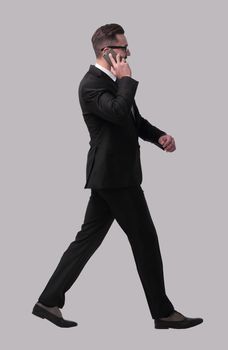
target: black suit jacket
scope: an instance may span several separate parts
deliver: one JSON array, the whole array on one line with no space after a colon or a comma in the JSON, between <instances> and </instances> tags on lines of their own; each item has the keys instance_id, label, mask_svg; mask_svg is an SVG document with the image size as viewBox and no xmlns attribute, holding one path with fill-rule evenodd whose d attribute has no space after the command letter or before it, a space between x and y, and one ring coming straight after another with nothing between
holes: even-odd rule
<instances>
[{"instance_id":1,"label":"black suit jacket","mask_svg":"<svg viewBox=\"0 0 228 350\"><path fill-rule=\"evenodd\" d=\"M86 176L86 183L84 188L93 188L97 189L108 188L115 188L139 185L142 183L142 173L140 157L140 146L138 142L138 137L155 144L163 149L163 148L158 142L159 137L167 133L152 125L140 115L134 99L138 84L136 80L131 77L125 76L115 82L105 73L94 65L90 65L89 70L84 76L80 82L78 90L79 100L83 116L90 135L90 148L87 155ZM135 118L134 118L130 109L133 105Z\"/></svg>"}]
</instances>

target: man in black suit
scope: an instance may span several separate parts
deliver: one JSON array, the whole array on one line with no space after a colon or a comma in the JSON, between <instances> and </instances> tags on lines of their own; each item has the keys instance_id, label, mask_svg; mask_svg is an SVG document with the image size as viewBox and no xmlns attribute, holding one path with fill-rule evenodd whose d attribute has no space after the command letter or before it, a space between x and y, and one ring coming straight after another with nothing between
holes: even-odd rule
<instances>
[{"instance_id":1,"label":"man in black suit","mask_svg":"<svg viewBox=\"0 0 228 350\"><path fill-rule=\"evenodd\" d=\"M80 230L63 255L57 267L39 298L33 309L33 314L46 319L61 327L68 327L77 326L76 322L63 319L60 309L64 306L66 292L76 280L86 263L102 242L114 220L115 219L126 234L131 246L136 265L152 317L155 323L155 328L187 328L195 326L203 322L202 318L189 318L175 310L165 291L162 260L157 235L141 185L142 181L142 175L138 137L154 144L167 152L173 152L176 148L174 138L151 124L145 119L140 114L135 101L135 96L138 85L138 81L132 78L132 74L127 58L130 54L126 37L123 28L117 24L107 24L97 29L93 35L92 42L96 57L96 65L90 65L89 70L81 80L78 91L82 113L90 135L90 147L87 159L85 188L90 188L91 192L83 223ZM110 48L115 51L116 59L110 54L105 59L104 55L108 53Z\"/></svg>"}]
</instances>

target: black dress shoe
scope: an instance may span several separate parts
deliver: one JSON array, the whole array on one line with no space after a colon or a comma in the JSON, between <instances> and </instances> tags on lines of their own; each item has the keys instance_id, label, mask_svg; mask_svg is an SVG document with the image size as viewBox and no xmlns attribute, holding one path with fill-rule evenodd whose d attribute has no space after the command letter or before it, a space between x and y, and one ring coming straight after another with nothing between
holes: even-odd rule
<instances>
[{"instance_id":1,"label":"black dress shoe","mask_svg":"<svg viewBox=\"0 0 228 350\"><path fill-rule=\"evenodd\" d=\"M44 319L44 318L48 320L56 325L60 327L67 328L77 326L77 323L73 321L63 319L62 317L59 317L50 312L37 304L36 303L31 313L39 317Z\"/></svg>"},{"instance_id":2,"label":"black dress shoe","mask_svg":"<svg viewBox=\"0 0 228 350\"><path fill-rule=\"evenodd\" d=\"M194 318L186 317L184 316L183 320L175 321L166 320L156 319L154 321L156 330L157 329L166 329L170 328L179 329L183 329L193 327L203 322L203 319L201 318Z\"/></svg>"}]
</instances>

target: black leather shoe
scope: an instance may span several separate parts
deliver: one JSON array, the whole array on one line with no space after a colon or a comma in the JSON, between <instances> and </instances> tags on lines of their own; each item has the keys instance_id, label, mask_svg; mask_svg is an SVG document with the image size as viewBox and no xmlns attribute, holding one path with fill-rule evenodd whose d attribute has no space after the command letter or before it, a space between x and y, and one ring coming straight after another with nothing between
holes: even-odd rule
<instances>
[{"instance_id":1,"label":"black leather shoe","mask_svg":"<svg viewBox=\"0 0 228 350\"><path fill-rule=\"evenodd\" d=\"M178 329L183 329L193 327L203 322L203 319L201 318L195 318L185 317L185 315L183 320L175 321L162 320L160 319L159 318L154 320L156 330L157 329L167 329L171 328Z\"/></svg>"},{"instance_id":2,"label":"black leather shoe","mask_svg":"<svg viewBox=\"0 0 228 350\"><path fill-rule=\"evenodd\" d=\"M63 319L62 317L59 317L55 315L47 310L40 306L36 303L31 313L41 318L46 319L58 326L60 327L67 328L77 326L77 323L73 321Z\"/></svg>"}]
</instances>

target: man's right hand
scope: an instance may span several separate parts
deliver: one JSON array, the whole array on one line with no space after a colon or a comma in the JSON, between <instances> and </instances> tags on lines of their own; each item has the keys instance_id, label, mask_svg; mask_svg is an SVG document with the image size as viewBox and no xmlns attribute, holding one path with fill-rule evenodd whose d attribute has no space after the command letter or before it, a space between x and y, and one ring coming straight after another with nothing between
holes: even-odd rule
<instances>
[{"instance_id":1,"label":"man's right hand","mask_svg":"<svg viewBox=\"0 0 228 350\"><path fill-rule=\"evenodd\" d=\"M125 76L130 76L130 78L132 73L129 65L125 60L125 59L120 60L120 54L117 54L116 58L116 62L112 55L110 52L109 55L111 61L113 65L112 67L111 65L111 72L119 79L120 79Z\"/></svg>"}]
</instances>

